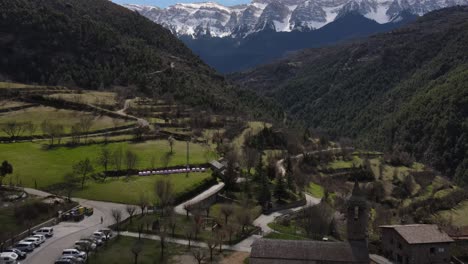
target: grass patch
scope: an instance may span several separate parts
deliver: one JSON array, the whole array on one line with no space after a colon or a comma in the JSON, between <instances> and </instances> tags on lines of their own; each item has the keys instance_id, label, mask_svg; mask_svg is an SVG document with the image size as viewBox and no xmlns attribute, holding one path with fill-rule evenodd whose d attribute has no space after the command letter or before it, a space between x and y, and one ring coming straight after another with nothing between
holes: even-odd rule
<instances>
[{"instance_id":1,"label":"grass patch","mask_svg":"<svg viewBox=\"0 0 468 264\"><path fill-rule=\"evenodd\" d=\"M126 125L133 123L119 119L115 119L107 116L95 116L91 113L63 109L59 109L43 106L39 106L37 107L33 107L22 110L0 114L1 125L10 121L25 122L31 122L37 126L37 128L34 134L37 135L42 135L43 133L40 128L40 124L44 121L47 120L55 124L60 124L64 126L65 133L70 133L72 125L77 124L81 117L88 116L94 116L94 121L90 131L111 128L118 124L119 126ZM0 131L0 136L8 136L2 131Z\"/></svg>"},{"instance_id":2,"label":"grass patch","mask_svg":"<svg viewBox=\"0 0 468 264\"><path fill-rule=\"evenodd\" d=\"M468 216L467 218L468 212L468 201L465 201L459 204L451 210L447 210L439 212L439 215L450 221L453 225L460 227L464 226L468 226Z\"/></svg>"},{"instance_id":3,"label":"grass patch","mask_svg":"<svg viewBox=\"0 0 468 264\"><path fill-rule=\"evenodd\" d=\"M116 94L112 92L89 91L84 91L79 94L63 93L58 93L49 95L49 97L62 100L71 102L89 104L98 105L115 106L117 103L116 98Z\"/></svg>"},{"instance_id":4,"label":"grass patch","mask_svg":"<svg viewBox=\"0 0 468 264\"><path fill-rule=\"evenodd\" d=\"M102 248L95 254L91 255L88 263L93 264L111 264L134 263L134 256L131 250L133 246L138 239L134 238L120 236L118 238L111 240L109 244ZM139 255L138 262L140 264L147 264L168 263L168 259L172 256L180 254L184 251L186 247L179 245L170 243L166 243L165 255L164 259L161 258L160 251L160 243L161 242L147 239L142 239L143 243L142 250Z\"/></svg>"},{"instance_id":5,"label":"grass patch","mask_svg":"<svg viewBox=\"0 0 468 264\"><path fill-rule=\"evenodd\" d=\"M322 198L324 195L325 191L323 187L322 186L315 183L311 182L308 187L307 190L308 193L314 197L318 198Z\"/></svg>"},{"instance_id":6,"label":"grass patch","mask_svg":"<svg viewBox=\"0 0 468 264\"><path fill-rule=\"evenodd\" d=\"M100 166L96 165L96 160L103 145L96 144L71 148L65 147L59 147L48 150L44 149L43 145L38 143L24 142L25 143L4 144L0 144L0 160L7 160L14 166L14 173L6 178L3 183L8 184L10 180L14 183L20 183L27 187L34 187L34 181L36 180L39 188L45 188L51 185L62 182L63 176L66 172L71 172L73 164L82 159L88 158L94 163L95 171L98 172L104 170ZM162 167L161 157L170 150L167 140L155 140L139 143L123 142L111 143L105 146L112 151L120 147L124 150L128 149L137 153L138 159L137 168L145 169L151 167L151 162L154 157L156 167ZM190 163L194 164L199 163L204 163L215 155L212 151L198 144L190 144ZM186 163L186 142L176 141L174 145L174 152L168 166L183 165Z\"/></svg>"},{"instance_id":7,"label":"grass patch","mask_svg":"<svg viewBox=\"0 0 468 264\"><path fill-rule=\"evenodd\" d=\"M270 233L263 237L265 238L272 239L290 240L308 240L307 238L299 236L288 234L273 232Z\"/></svg>"},{"instance_id":8,"label":"grass patch","mask_svg":"<svg viewBox=\"0 0 468 264\"><path fill-rule=\"evenodd\" d=\"M256 121L251 121L249 122L248 123L248 128L247 128L237 137L233 140L233 145L240 149L244 144L245 136L250 130L253 136L254 135L261 131L264 127L265 123L264 122ZM269 127L272 125L270 124L266 124L267 127Z\"/></svg>"},{"instance_id":9,"label":"grass patch","mask_svg":"<svg viewBox=\"0 0 468 264\"><path fill-rule=\"evenodd\" d=\"M156 175L143 177L133 176L127 179L126 177L113 178L109 178L104 182L88 181L84 189L76 191L73 195L80 197L93 200L97 200L121 203L137 204L141 195L144 194L152 204L157 204L157 199L154 193L154 186L157 181L163 179L168 179L173 183L174 191L176 195L192 190L204 180L211 177L211 172L206 172L204 173L190 173L188 177L184 174L162 175Z\"/></svg>"}]
</instances>

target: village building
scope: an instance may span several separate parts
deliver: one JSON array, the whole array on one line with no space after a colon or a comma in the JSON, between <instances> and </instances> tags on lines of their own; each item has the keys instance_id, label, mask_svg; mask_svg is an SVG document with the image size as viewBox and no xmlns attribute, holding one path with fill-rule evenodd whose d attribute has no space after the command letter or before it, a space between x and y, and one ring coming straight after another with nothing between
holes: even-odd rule
<instances>
[{"instance_id":1,"label":"village building","mask_svg":"<svg viewBox=\"0 0 468 264\"><path fill-rule=\"evenodd\" d=\"M428 263L435 264L449 263L451 258L450 253L450 248L454 241L451 237L450 237L441 229L437 225L421 224L416 224L412 225L391 225L381 226L382 255L393 263L404 264L424 264Z\"/></svg>"},{"instance_id":2,"label":"village building","mask_svg":"<svg viewBox=\"0 0 468 264\"><path fill-rule=\"evenodd\" d=\"M357 181L354 186L352 194L347 204L347 223L348 241L338 242L316 241L306 241L259 239L253 243L249 263L254 264L301 264L305 263L324 264L354 263L365 264L369 263L369 255L367 241L367 230L369 213L369 209L365 198L361 191Z\"/></svg>"}]
</instances>

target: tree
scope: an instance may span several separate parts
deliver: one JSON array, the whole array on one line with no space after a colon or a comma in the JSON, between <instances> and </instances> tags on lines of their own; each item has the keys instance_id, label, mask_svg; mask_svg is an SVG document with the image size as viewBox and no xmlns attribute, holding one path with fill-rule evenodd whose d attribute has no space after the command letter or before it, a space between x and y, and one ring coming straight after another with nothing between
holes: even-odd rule
<instances>
[{"instance_id":1,"label":"tree","mask_svg":"<svg viewBox=\"0 0 468 264\"><path fill-rule=\"evenodd\" d=\"M71 173L67 173L63 176L64 184L64 188L66 192L68 200L71 200L71 196L73 191L78 187L78 184L79 180L74 173L70 172Z\"/></svg>"},{"instance_id":2,"label":"tree","mask_svg":"<svg viewBox=\"0 0 468 264\"><path fill-rule=\"evenodd\" d=\"M123 153L122 148L119 147L113 151L111 155L111 159L110 161L113 166L115 171L119 171L122 169L123 157Z\"/></svg>"},{"instance_id":3,"label":"tree","mask_svg":"<svg viewBox=\"0 0 468 264\"><path fill-rule=\"evenodd\" d=\"M266 206L271 200L271 194L270 190L269 181L266 176L266 175L263 174L262 176L260 190L258 194L258 198L257 198L260 205L264 208L266 208Z\"/></svg>"},{"instance_id":4,"label":"tree","mask_svg":"<svg viewBox=\"0 0 468 264\"><path fill-rule=\"evenodd\" d=\"M155 193L159 200L159 204L162 210L162 217L164 214L164 210L169 206L172 204L174 197L174 192L172 183L168 180L158 180L155 185Z\"/></svg>"},{"instance_id":5,"label":"tree","mask_svg":"<svg viewBox=\"0 0 468 264\"><path fill-rule=\"evenodd\" d=\"M295 193L296 192L296 188L294 180L293 173L291 172L287 172L285 176L286 177L287 185L288 189Z\"/></svg>"},{"instance_id":6,"label":"tree","mask_svg":"<svg viewBox=\"0 0 468 264\"><path fill-rule=\"evenodd\" d=\"M160 241L160 246L161 258L165 257L164 256L165 244L167 236L167 231L165 226L163 224L160 229L158 235L159 233Z\"/></svg>"},{"instance_id":7,"label":"tree","mask_svg":"<svg viewBox=\"0 0 468 264\"><path fill-rule=\"evenodd\" d=\"M37 128L37 126L31 122L26 122L25 125L25 131L27 131L28 132L30 137L33 137L35 132L36 132Z\"/></svg>"},{"instance_id":8,"label":"tree","mask_svg":"<svg viewBox=\"0 0 468 264\"><path fill-rule=\"evenodd\" d=\"M196 250L192 250L192 253L195 259L197 260L198 264L201 264L204 259L206 258L206 254L205 250L201 249L194 249Z\"/></svg>"},{"instance_id":9,"label":"tree","mask_svg":"<svg viewBox=\"0 0 468 264\"><path fill-rule=\"evenodd\" d=\"M146 193L140 193L138 204L138 207L139 205L141 211L141 215L144 215L144 212L147 207L149 203L149 199L148 198L145 194Z\"/></svg>"},{"instance_id":10,"label":"tree","mask_svg":"<svg viewBox=\"0 0 468 264\"><path fill-rule=\"evenodd\" d=\"M234 152L230 152L227 156L227 167L225 171L220 175L225 185L226 190L232 190L235 186L236 185L239 174L239 173L236 168L237 160L236 154Z\"/></svg>"},{"instance_id":11,"label":"tree","mask_svg":"<svg viewBox=\"0 0 468 264\"><path fill-rule=\"evenodd\" d=\"M0 187L2 184L3 180L6 175L14 173L13 172L13 166L5 160L5 161L2 162L0 169Z\"/></svg>"},{"instance_id":12,"label":"tree","mask_svg":"<svg viewBox=\"0 0 468 264\"><path fill-rule=\"evenodd\" d=\"M94 117L91 115L85 115L80 118L78 123L77 123L79 127L81 132L84 133L84 142L87 143L87 138L90 130L93 124Z\"/></svg>"},{"instance_id":13,"label":"tree","mask_svg":"<svg viewBox=\"0 0 468 264\"><path fill-rule=\"evenodd\" d=\"M119 226L122 219L122 211L119 209L115 208L111 210L111 214L115 222L116 227L118 234L120 230L119 231Z\"/></svg>"},{"instance_id":14,"label":"tree","mask_svg":"<svg viewBox=\"0 0 468 264\"><path fill-rule=\"evenodd\" d=\"M244 208L242 209L237 211L236 216L237 221L241 227L243 234L245 231L245 227L252 224L252 216L251 211Z\"/></svg>"},{"instance_id":15,"label":"tree","mask_svg":"<svg viewBox=\"0 0 468 264\"><path fill-rule=\"evenodd\" d=\"M173 147L175 143L175 139L171 136L169 136L168 141L168 143L170 147L170 154L173 154Z\"/></svg>"},{"instance_id":16,"label":"tree","mask_svg":"<svg viewBox=\"0 0 468 264\"><path fill-rule=\"evenodd\" d=\"M104 169L104 180L105 180L108 170L109 163L111 162L111 153L109 149L105 147L102 147L99 154L98 159L98 164L102 166Z\"/></svg>"},{"instance_id":17,"label":"tree","mask_svg":"<svg viewBox=\"0 0 468 264\"><path fill-rule=\"evenodd\" d=\"M184 234L186 239L188 240L188 249L192 248L191 247L191 240L193 236L193 229L191 225L187 225L185 228Z\"/></svg>"},{"instance_id":18,"label":"tree","mask_svg":"<svg viewBox=\"0 0 468 264\"><path fill-rule=\"evenodd\" d=\"M143 248L143 240L136 240L131 249L131 251L134 256L134 264L137 264L138 262L138 257L141 252L142 252Z\"/></svg>"},{"instance_id":19,"label":"tree","mask_svg":"<svg viewBox=\"0 0 468 264\"><path fill-rule=\"evenodd\" d=\"M15 121L10 121L8 122L2 126L2 131L9 136L10 136L11 139L14 139L20 136L26 129L26 124Z\"/></svg>"},{"instance_id":20,"label":"tree","mask_svg":"<svg viewBox=\"0 0 468 264\"><path fill-rule=\"evenodd\" d=\"M225 223L227 226L229 216L233 214L234 212L234 206L231 204L222 204L220 210L223 215L224 215L225 219Z\"/></svg>"},{"instance_id":21,"label":"tree","mask_svg":"<svg viewBox=\"0 0 468 264\"><path fill-rule=\"evenodd\" d=\"M323 201L317 205L304 209L300 218L298 222L304 229L309 237L315 239L322 239L324 235L328 234L330 230L333 217L334 210L324 201Z\"/></svg>"},{"instance_id":22,"label":"tree","mask_svg":"<svg viewBox=\"0 0 468 264\"><path fill-rule=\"evenodd\" d=\"M244 161L244 165L245 165L249 174L251 173L251 168L255 166L255 164L258 159L259 153L255 148L247 147L244 146L243 150L243 154L242 156Z\"/></svg>"},{"instance_id":23,"label":"tree","mask_svg":"<svg viewBox=\"0 0 468 264\"><path fill-rule=\"evenodd\" d=\"M129 177L132 170L134 170L136 166L138 159L137 155L132 151L128 150L125 153L125 161L127 173L127 177Z\"/></svg>"},{"instance_id":24,"label":"tree","mask_svg":"<svg viewBox=\"0 0 468 264\"><path fill-rule=\"evenodd\" d=\"M47 120L44 120L41 124L41 129L44 134L49 137L49 145L52 146L54 145L56 137L57 138L61 138L64 132L64 128L63 125L59 124L54 124Z\"/></svg>"},{"instance_id":25,"label":"tree","mask_svg":"<svg viewBox=\"0 0 468 264\"><path fill-rule=\"evenodd\" d=\"M126 210L129 215L130 221L130 223L132 223L132 219L134 214L135 214L136 210L136 207L132 205L126 205Z\"/></svg>"},{"instance_id":26,"label":"tree","mask_svg":"<svg viewBox=\"0 0 468 264\"><path fill-rule=\"evenodd\" d=\"M73 171L78 175L80 175L81 179L81 187L83 190L85 181L88 175L94 171L94 169L89 159L87 158L84 160L82 160L77 163L74 165L73 166Z\"/></svg>"},{"instance_id":27,"label":"tree","mask_svg":"<svg viewBox=\"0 0 468 264\"><path fill-rule=\"evenodd\" d=\"M275 188L274 195L278 202L282 202L283 200L283 199L287 198L288 192L287 194L286 185L282 176L278 176L276 180L276 184Z\"/></svg>"},{"instance_id":28,"label":"tree","mask_svg":"<svg viewBox=\"0 0 468 264\"><path fill-rule=\"evenodd\" d=\"M213 260L213 251L216 247L217 246L217 242L215 238L211 237L207 239L206 242L208 249L209 249L210 259L211 263Z\"/></svg>"},{"instance_id":29,"label":"tree","mask_svg":"<svg viewBox=\"0 0 468 264\"><path fill-rule=\"evenodd\" d=\"M164 153L161 157L161 162L164 168L167 168L172 158L172 154L170 153Z\"/></svg>"}]
</instances>

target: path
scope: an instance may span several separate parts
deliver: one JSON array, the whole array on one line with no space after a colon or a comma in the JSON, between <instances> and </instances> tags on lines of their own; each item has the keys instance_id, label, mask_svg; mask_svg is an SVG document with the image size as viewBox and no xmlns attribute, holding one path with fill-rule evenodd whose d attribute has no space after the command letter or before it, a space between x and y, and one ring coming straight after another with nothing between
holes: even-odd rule
<instances>
[{"instance_id":1,"label":"path","mask_svg":"<svg viewBox=\"0 0 468 264\"><path fill-rule=\"evenodd\" d=\"M200 201L204 200L209 197L217 193L224 188L225 184L222 182L220 182L201 193L189 200L178 205L174 208L174 211L178 214L185 215L186 213L185 206L187 205L191 205L199 202Z\"/></svg>"},{"instance_id":2,"label":"path","mask_svg":"<svg viewBox=\"0 0 468 264\"><path fill-rule=\"evenodd\" d=\"M151 128L150 125L150 123L146 120L142 118L137 117L132 115L127 114L126 111L130 106L131 102L135 99L126 99L124 103L124 107L121 109L115 112L116 113L120 115L136 119L138 123L139 126L143 127L147 127Z\"/></svg>"}]
</instances>

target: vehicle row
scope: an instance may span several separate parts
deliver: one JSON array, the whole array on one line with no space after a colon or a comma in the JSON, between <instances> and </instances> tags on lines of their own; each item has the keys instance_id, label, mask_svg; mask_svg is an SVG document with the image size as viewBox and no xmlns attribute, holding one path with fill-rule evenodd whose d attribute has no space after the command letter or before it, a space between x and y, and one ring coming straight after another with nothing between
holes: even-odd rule
<instances>
[{"instance_id":1,"label":"vehicle row","mask_svg":"<svg viewBox=\"0 0 468 264\"><path fill-rule=\"evenodd\" d=\"M22 260L26 258L28 253L32 252L36 248L40 246L49 238L53 236L54 232L53 227L43 227L33 232L33 235L26 238L22 240L17 243L12 247L8 248L1 253L0 254L0 264L20 264L19 260Z\"/></svg>"}]
</instances>

